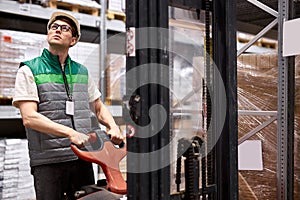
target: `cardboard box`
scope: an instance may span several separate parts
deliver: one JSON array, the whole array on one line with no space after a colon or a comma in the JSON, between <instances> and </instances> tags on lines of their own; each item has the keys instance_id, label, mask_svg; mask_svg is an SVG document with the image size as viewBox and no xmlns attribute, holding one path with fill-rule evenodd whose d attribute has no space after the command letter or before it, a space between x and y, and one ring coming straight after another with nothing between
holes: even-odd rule
<instances>
[{"instance_id":1,"label":"cardboard box","mask_svg":"<svg viewBox=\"0 0 300 200\"><path fill-rule=\"evenodd\" d=\"M107 56L107 67L105 71L106 83L106 99L107 103L114 101L122 101L123 95L124 97L126 90L125 92L126 82L125 84L126 78L125 74L126 70L125 66L126 64L126 60L125 62L126 57L125 55L115 54L110 54L108 55Z\"/></svg>"},{"instance_id":2,"label":"cardboard box","mask_svg":"<svg viewBox=\"0 0 300 200\"><path fill-rule=\"evenodd\" d=\"M243 54L238 57L238 110L251 110L276 111L277 109L278 63L277 54ZM263 169L262 171L253 171L247 170L239 171L239 199L248 200L256 199L260 200L269 199L277 199L277 154L278 150L277 137L277 123L275 121L250 138L248 140L258 140L262 141ZM300 134L299 130L300 120L300 77L296 73L295 80L296 80L295 87L295 133L295 160L294 164L295 170L295 187L294 189L295 199L299 199L300 195L299 191L300 183L298 178L300 173L299 142ZM255 116L245 115L238 118L238 130L239 138L243 136L270 118L269 116ZM297 62L300 58L296 58Z\"/></svg>"}]
</instances>

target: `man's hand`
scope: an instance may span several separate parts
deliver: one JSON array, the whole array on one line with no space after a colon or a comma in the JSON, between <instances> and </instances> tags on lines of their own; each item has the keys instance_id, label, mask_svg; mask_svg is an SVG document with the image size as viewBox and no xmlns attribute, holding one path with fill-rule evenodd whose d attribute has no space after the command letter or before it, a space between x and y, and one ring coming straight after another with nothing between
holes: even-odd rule
<instances>
[{"instance_id":1,"label":"man's hand","mask_svg":"<svg viewBox=\"0 0 300 200\"><path fill-rule=\"evenodd\" d=\"M110 137L112 142L117 145L121 143L124 139L124 138L118 126L114 126L110 129L109 129L107 133Z\"/></svg>"},{"instance_id":2,"label":"man's hand","mask_svg":"<svg viewBox=\"0 0 300 200\"><path fill-rule=\"evenodd\" d=\"M71 142L75 144L79 147L81 147L88 143L89 141L89 136L85 134L77 132L76 133L71 135L69 138Z\"/></svg>"}]
</instances>

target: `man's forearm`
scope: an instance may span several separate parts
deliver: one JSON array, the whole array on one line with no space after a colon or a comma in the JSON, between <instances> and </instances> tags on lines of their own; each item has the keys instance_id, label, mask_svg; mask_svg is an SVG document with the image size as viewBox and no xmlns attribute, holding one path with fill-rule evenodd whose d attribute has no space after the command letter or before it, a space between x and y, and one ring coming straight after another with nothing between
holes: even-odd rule
<instances>
[{"instance_id":1,"label":"man's forearm","mask_svg":"<svg viewBox=\"0 0 300 200\"><path fill-rule=\"evenodd\" d=\"M20 107L20 111L21 113L24 126L38 131L47 134L52 134L58 136L66 137L70 139L70 138L75 137L78 133L78 132L71 128L55 122L53 121L41 114L36 111L37 110L36 103L34 102L21 102L19 103Z\"/></svg>"},{"instance_id":2,"label":"man's forearm","mask_svg":"<svg viewBox=\"0 0 300 200\"><path fill-rule=\"evenodd\" d=\"M102 106L98 114L97 115L98 121L102 124L109 129L114 128L112 127L117 127L117 124L116 124L114 119L110 112L109 111L105 106Z\"/></svg>"}]
</instances>

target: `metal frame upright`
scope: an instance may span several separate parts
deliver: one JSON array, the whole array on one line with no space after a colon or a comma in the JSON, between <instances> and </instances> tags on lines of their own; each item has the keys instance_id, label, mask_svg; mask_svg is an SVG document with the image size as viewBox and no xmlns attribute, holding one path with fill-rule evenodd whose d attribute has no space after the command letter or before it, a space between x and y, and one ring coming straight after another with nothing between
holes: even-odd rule
<instances>
[{"instance_id":1,"label":"metal frame upright","mask_svg":"<svg viewBox=\"0 0 300 200\"><path fill-rule=\"evenodd\" d=\"M212 99L213 103L212 118L212 134L216 136L218 130L222 130L215 147L216 155L215 161L216 163L216 175L217 195L215 199L228 199L233 200L238 199L238 180L237 149L237 137L238 133L237 120L237 77L236 44L236 0L213 0L213 16L212 24L213 60L216 67L214 67L211 87L213 92ZM225 111L226 113L224 124L219 123L222 121L220 112ZM221 84L224 84L225 94L225 97L221 90L222 88ZM219 73L222 80L218 80L217 73Z\"/></svg>"},{"instance_id":2,"label":"metal frame upright","mask_svg":"<svg viewBox=\"0 0 300 200\"><path fill-rule=\"evenodd\" d=\"M278 147L277 158L277 199L284 200L290 200L294 199L294 106L295 78L294 57L283 57L283 25L284 21L289 19L293 17L293 0L278 0L278 8L279 12L278 19L278 90L277 131L277 143Z\"/></svg>"},{"instance_id":3,"label":"metal frame upright","mask_svg":"<svg viewBox=\"0 0 300 200\"><path fill-rule=\"evenodd\" d=\"M126 62L126 93L130 108L130 117L135 122L128 125L132 125L135 135L127 139L127 156L127 169L132 170L127 175L128 190L127 191L127 198L131 200L134 199L138 200L142 199L147 200L168 200L170 197L170 166L164 166L155 170L151 167L156 163L169 163L170 152L165 148L167 152L158 153L155 157L148 157L149 154L156 152L164 147L168 146L170 140L169 105L169 88L162 86L169 85L169 72L161 66L169 66L168 37L168 26L168 1L154 0L126 0L126 18L127 40L133 37L132 46L129 47L129 42L127 42L127 48L128 52ZM158 104L162 106L167 115L165 122L161 119L161 114L156 111L154 118L149 120L150 107ZM162 128L157 134L151 135L156 126L152 124L152 120L158 123L163 123ZM132 77L127 74L134 74ZM155 82L165 84L155 84Z\"/></svg>"},{"instance_id":4,"label":"metal frame upright","mask_svg":"<svg viewBox=\"0 0 300 200\"><path fill-rule=\"evenodd\" d=\"M107 1L105 0L101 0L101 6L102 4L101 13L101 20L99 28L100 34L100 57L99 59L100 63L99 78L100 76L99 87L100 88L102 93L101 97L103 102L105 102L106 86L105 81L106 83L105 74L106 63L107 49L107 29L106 24L107 18L106 20L107 5Z\"/></svg>"}]
</instances>

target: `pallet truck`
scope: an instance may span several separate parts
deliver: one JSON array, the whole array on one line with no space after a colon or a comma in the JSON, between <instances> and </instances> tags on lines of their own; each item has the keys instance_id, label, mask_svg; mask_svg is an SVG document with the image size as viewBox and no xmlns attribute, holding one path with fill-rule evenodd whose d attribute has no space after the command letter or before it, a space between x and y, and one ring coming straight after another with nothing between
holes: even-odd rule
<instances>
[{"instance_id":1,"label":"pallet truck","mask_svg":"<svg viewBox=\"0 0 300 200\"><path fill-rule=\"evenodd\" d=\"M98 164L102 169L105 175L106 179L97 180L97 184L82 187L80 191L76 191L75 196L78 200L97 200L101 199L106 200L113 200L126 199L127 188L127 184L122 175L120 171L119 164L122 159L126 156L126 147L124 141L119 145L114 145L111 141L109 136L103 131L98 129L93 131L93 133L89 134L90 138L89 144L82 148L80 148L74 144L71 144L71 148L76 155L80 158L86 161Z\"/></svg>"}]
</instances>

